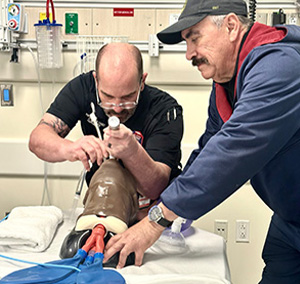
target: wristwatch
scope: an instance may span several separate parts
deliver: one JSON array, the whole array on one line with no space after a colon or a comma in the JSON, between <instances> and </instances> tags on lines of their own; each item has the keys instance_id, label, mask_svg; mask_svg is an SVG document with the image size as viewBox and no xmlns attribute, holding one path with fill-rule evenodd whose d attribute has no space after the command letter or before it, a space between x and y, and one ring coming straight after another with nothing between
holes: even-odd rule
<instances>
[{"instance_id":1,"label":"wristwatch","mask_svg":"<svg viewBox=\"0 0 300 284\"><path fill-rule=\"evenodd\" d=\"M148 216L149 220L155 222L160 225L164 227L170 227L172 225L173 221L168 221L170 220L165 219L161 208L157 205L153 205L155 206L151 207L148 213Z\"/></svg>"}]
</instances>

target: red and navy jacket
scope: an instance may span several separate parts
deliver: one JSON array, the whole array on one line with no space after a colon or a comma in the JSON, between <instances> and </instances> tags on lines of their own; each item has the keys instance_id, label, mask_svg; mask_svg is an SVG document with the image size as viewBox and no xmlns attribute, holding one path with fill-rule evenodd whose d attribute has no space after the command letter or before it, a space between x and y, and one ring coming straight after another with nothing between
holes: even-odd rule
<instances>
[{"instance_id":1,"label":"red and navy jacket","mask_svg":"<svg viewBox=\"0 0 300 284\"><path fill-rule=\"evenodd\" d=\"M296 26L272 27L256 23L252 27L242 47L239 56L235 89L236 102L232 108L227 100L225 90L218 84L214 83L211 94L205 133L200 138L198 144L199 148L193 151L182 174L164 191L161 197L164 204L178 215L190 219L196 219L208 212L232 194L249 180L257 193L270 208L282 218L287 221L300 224L300 84L300 28Z\"/></svg>"}]
</instances>

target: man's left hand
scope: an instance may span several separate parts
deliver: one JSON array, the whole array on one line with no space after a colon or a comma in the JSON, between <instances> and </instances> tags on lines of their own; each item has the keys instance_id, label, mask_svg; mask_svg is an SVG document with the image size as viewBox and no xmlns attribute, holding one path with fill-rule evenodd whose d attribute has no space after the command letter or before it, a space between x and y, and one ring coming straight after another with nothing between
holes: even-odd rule
<instances>
[{"instance_id":1,"label":"man's left hand","mask_svg":"<svg viewBox=\"0 0 300 284\"><path fill-rule=\"evenodd\" d=\"M124 232L115 236L110 239L105 248L104 258L103 262L105 263L107 261L116 253L120 250L119 264L118 262L117 268L123 268L126 262L127 257L131 252L135 252L135 265L140 266L142 264L144 253L151 245L155 243L165 228L153 222L150 222L146 216L145 218Z\"/></svg>"},{"instance_id":2,"label":"man's left hand","mask_svg":"<svg viewBox=\"0 0 300 284\"><path fill-rule=\"evenodd\" d=\"M119 159L125 159L136 153L139 146L132 131L123 124L120 124L120 126L118 130L113 130L108 127L104 129L104 140L108 148L107 149L112 156Z\"/></svg>"}]
</instances>

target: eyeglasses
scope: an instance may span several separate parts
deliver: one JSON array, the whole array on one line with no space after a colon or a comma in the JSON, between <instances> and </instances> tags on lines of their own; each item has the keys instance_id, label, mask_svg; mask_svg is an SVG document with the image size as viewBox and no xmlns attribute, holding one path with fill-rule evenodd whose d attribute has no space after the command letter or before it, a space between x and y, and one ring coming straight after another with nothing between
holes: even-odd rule
<instances>
[{"instance_id":1,"label":"eyeglasses","mask_svg":"<svg viewBox=\"0 0 300 284\"><path fill-rule=\"evenodd\" d=\"M99 106L106 110L111 109L118 107L128 110L133 108L137 106L139 100L140 92L140 87L139 89L136 101L132 102L126 102L118 104L106 102L101 102L100 101Z\"/></svg>"},{"instance_id":2,"label":"eyeglasses","mask_svg":"<svg viewBox=\"0 0 300 284\"><path fill-rule=\"evenodd\" d=\"M126 102L118 104L106 102L100 102L99 100L99 96L97 86L96 84L96 89L97 103L99 106L106 110L109 110L118 107L122 108L127 110L132 109L138 105L139 98L141 89L141 85L139 88L137 97L136 101L132 102Z\"/></svg>"}]
</instances>

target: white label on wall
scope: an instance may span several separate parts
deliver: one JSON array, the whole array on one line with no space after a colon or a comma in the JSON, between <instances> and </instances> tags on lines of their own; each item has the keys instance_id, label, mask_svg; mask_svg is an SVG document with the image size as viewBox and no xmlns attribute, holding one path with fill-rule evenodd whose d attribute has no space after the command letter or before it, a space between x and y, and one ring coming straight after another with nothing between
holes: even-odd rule
<instances>
[{"instance_id":1,"label":"white label on wall","mask_svg":"<svg viewBox=\"0 0 300 284\"><path fill-rule=\"evenodd\" d=\"M181 14L170 14L169 21L169 25L171 25L177 22L180 15Z\"/></svg>"}]
</instances>

